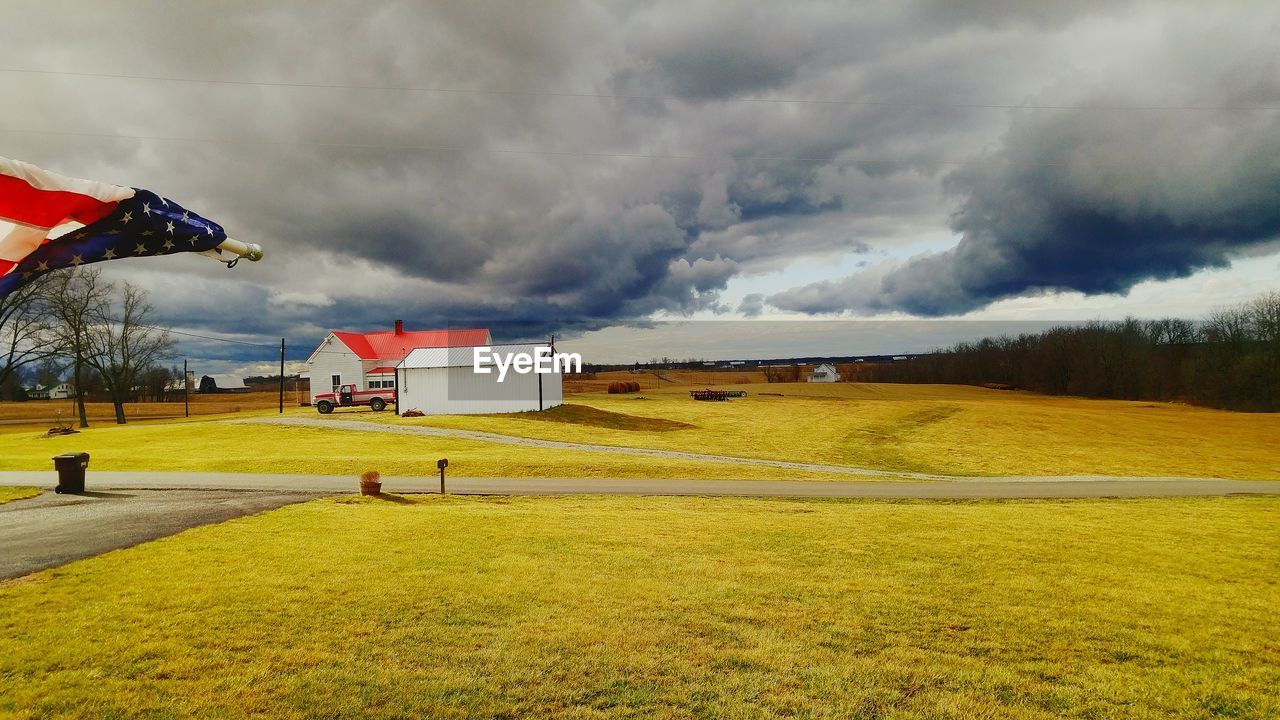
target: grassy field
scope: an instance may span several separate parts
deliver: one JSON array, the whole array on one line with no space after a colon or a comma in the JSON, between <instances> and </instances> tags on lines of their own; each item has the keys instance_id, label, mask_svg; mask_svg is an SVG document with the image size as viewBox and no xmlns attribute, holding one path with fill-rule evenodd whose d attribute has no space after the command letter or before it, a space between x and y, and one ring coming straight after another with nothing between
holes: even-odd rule
<instances>
[{"instance_id":1,"label":"grassy field","mask_svg":"<svg viewBox=\"0 0 1280 720\"><path fill-rule=\"evenodd\" d=\"M684 386L654 388L637 395L573 394L568 405L540 414L399 418L390 413L345 410L323 417L310 408L290 407L285 412L303 417L436 426L554 440L854 466L884 470L961 475L1038 475L1199 476L1250 479L1280 479L1280 414L1245 414L1168 404L1063 398L962 386L800 383L723 386L749 391L746 398L723 403L692 402ZM202 412L220 409L226 414L143 422L120 428L104 421L77 435L46 440L32 427L0 426L0 469L47 469L51 455L70 450L90 451L95 469L343 473L353 466L392 474L433 474L437 457L448 457L455 473L476 476L783 478L844 479L848 476L786 473L764 468L513 447L487 443L329 431L188 423L212 419L274 414L274 406L252 396L211 396Z\"/></svg>"},{"instance_id":2,"label":"grassy field","mask_svg":"<svg viewBox=\"0 0 1280 720\"><path fill-rule=\"evenodd\" d=\"M634 395L580 394L567 397L574 407L559 411L564 422L550 422L530 416L441 416L407 420L388 415L338 413L331 417L382 422L415 423L550 439L956 475L1063 475L1206 476L1249 479L1280 479L1280 414L1235 413L1174 404L1064 398L960 386L843 383L835 384L799 384L723 385L748 391L748 398L721 403L692 402L685 387L663 387ZM646 429L645 419L668 424Z\"/></svg>"},{"instance_id":3,"label":"grassy field","mask_svg":"<svg viewBox=\"0 0 1280 720\"><path fill-rule=\"evenodd\" d=\"M31 497L38 495L40 491L39 488L19 486L14 487L8 486L0 486L0 504Z\"/></svg>"},{"instance_id":4,"label":"grassy field","mask_svg":"<svg viewBox=\"0 0 1280 720\"><path fill-rule=\"evenodd\" d=\"M623 717L1268 718L1280 715L1280 498L1044 502L892 503L674 498L422 498L321 500L213 526L0 584L0 712L22 717L398 717L619 718Z\"/></svg>"},{"instance_id":5,"label":"grassy field","mask_svg":"<svg viewBox=\"0 0 1280 720\"><path fill-rule=\"evenodd\" d=\"M765 467L514 446L467 440L258 425L237 425L193 419L189 421L158 421L121 426L100 425L70 436L46 437L38 432L0 434L0 470L52 469L51 457L64 452L83 451L91 454L90 471L107 470L346 474L354 476L370 468L386 475L434 476L438 458L449 458L451 474L466 477L570 477L849 480L849 475L781 470Z\"/></svg>"}]
</instances>

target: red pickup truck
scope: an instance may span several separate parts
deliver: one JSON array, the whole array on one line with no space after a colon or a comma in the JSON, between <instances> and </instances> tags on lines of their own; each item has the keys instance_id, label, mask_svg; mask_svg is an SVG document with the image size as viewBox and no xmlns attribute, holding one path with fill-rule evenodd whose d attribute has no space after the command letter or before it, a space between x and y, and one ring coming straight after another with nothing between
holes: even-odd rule
<instances>
[{"instance_id":1,"label":"red pickup truck","mask_svg":"<svg viewBox=\"0 0 1280 720\"><path fill-rule=\"evenodd\" d=\"M369 406L373 411L382 411L389 404L396 403L396 392L392 389L382 389L362 391L357 391L354 385L341 385L336 392L322 393L315 395L314 404L320 414L330 414L335 407Z\"/></svg>"}]
</instances>

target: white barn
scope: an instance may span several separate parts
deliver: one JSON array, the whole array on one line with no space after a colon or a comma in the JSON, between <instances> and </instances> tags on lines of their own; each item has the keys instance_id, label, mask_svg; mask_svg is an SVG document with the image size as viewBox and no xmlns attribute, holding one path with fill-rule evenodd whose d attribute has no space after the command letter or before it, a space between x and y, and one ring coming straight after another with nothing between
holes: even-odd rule
<instances>
[{"instance_id":1,"label":"white barn","mask_svg":"<svg viewBox=\"0 0 1280 720\"><path fill-rule=\"evenodd\" d=\"M840 375L836 368L831 363L825 363L817 365L808 378L808 382L840 382Z\"/></svg>"},{"instance_id":2,"label":"white barn","mask_svg":"<svg viewBox=\"0 0 1280 720\"><path fill-rule=\"evenodd\" d=\"M413 349L396 367L396 379L398 397L397 414L410 410L418 410L428 415L505 413L543 410L563 404L563 376L561 372L521 374L509 369L503 381L499 383L497 369L491 366L490 374L475 373L474 368L474 346ZM494 353L534 353L546 344L491 345Z\"/></svg>"},{"instance_id":3,"label":"white barn","mask_svg":"<svg viewBox=\"0 0 1280 720\"><path fill-rule=\"evenodd\" d=\"M446 347L452 345L487 345L492 341L488 329L405 331L402 321L396 320L394 330L365 333L330 331L308 359L308 373L313 403L315 394L333 392L341 385L354 384L357 391L395 387L395 366L415 348L434 347Z\"/></svg>"}]
</instances>

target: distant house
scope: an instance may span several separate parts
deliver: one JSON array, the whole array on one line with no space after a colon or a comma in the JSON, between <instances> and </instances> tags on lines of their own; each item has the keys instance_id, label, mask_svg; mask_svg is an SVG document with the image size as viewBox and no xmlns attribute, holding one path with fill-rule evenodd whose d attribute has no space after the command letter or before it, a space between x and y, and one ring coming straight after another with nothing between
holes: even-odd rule
<instances>
[{"instance_id":1,"label":"distant house","mask_svg":"<svg viewBox=\"0 0 1280 720\"><path fill-rule=\"evenodd\" d=\"M249 392L249 388L244 384L243 378L232 375L220 374L218 375L205 375L201 377L198 387L198 392L204 394L233 393L244 393Z\"/></svg>"},{"instance_id":2,"label":"distant house","mask_svg":"<svg viewBox=\"0 0 1280 720\"><path fill-rule=\"evenodd\" d=\"M75 397L75 393L72 384L63 382L51 386L39 385L26 389L28 399L36 400L47 399L69 399Z\"/></svg>"},{"instance_id":3,"label":"distant house","mask_svg":"<svg viewBox=\"0 0 1280 720\"><path fill-rule=\"evenodd\" d=\"M824 363L815 367L808 379L808 382L840 382L840 375L834 366L829 363Z\"/></svg>"},{"instance_id":4,"label":"distant house","mask_svg":"<svg viewBox=\"0 0 1280 720\"><path fill-rule=\"evenodd\" d=\"M310 384L313 401L316 394L334 392L342 385L355 385L357 391L395 387L396 366L412 351L419 348L436 348L485 345L493 344L488 329L464 329L405 331L402 321L396 320L392 331L379 331L366 333L331 331L308 359Z\"/></svg>"}]
</instances>

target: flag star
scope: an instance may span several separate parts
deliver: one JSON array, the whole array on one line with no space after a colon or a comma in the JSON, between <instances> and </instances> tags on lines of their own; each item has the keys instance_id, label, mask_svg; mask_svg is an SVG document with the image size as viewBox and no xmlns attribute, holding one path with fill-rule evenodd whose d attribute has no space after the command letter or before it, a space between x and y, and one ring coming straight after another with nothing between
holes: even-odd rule
<instances>
[{"instance_id":1,"label":"flag star","mask_svg":"<svg viewBox=\"0 0 1280 720\"><path fill-rule=\"evenodd\" d=\"M80 255L74 255L69 263L73 266L77 266L83 263L82 256Z\"/></svg>"},{"instance_id":2,"label":"flag star","mask_svg":"<svg viewBox=\"0 0 1280 720\"><path fill-rule=\"evenodd\" d=\"M173 248L174 244L171 239L166 239L162 247L167 250Z\"/></svg>"},{"instance_id":3,"label":"flag star","mask_svg":"<svg viewBox=\"0 0 1280 720\"><path fill-rule=\"evenodd\" d=\"M109 231L105 234L110 235L117 235L121 234L121 231L117 229L114 229Z\"/></svg>"},{"instance_id":4,"label":"flag star","mask_svg":"<svg viewBox=\"0 0 1280 720\"><path fill-rule=\"evenodd\" d=\"M151 211L149 203L143 203L143 213L150 217Z\"/></svg>"},{"instance_id":5,"label":"flag star","mask_svg":"<svg viewBox=\"0 0 1280 720\"><path fill-rule=\"evenodd\" d=\"M172 221L168 221L166 228L167 232L171 235L175 232L175 226Z\"/></svg>"},{"instance_id":6,"label":"flag star","mask_svg":"<svg viewBox=\"0 0 1280 720\"><path fill-rule=\"evenodd\" d=\"M170 206L169 205L168 201L164 197L160 197L160 200L162 204L166 207Z\"/></svg>"},{"instance_id":7,"label":"flag star","mask_svg":"<svg viewBox=\"0 0 1280 720\"><path fill-rule=\"evenodd\" d=\"M32 272L28 271L26 271L22 273L22 277L25 281L26 280L30 279L32 276Z\"/></svg>"},{"instance_id":8,"label":"flag star","mask_svg":"<svg viewBox=\"0 0 1280 720\"><path fill-rule=\"evenodd\" d=\"M211 226L206 226L206 231L209 236L213 236L214 235L214 231L213 231Z\"/></svg>"},{"instance_id":9,"label":"flag star","mask_svg":"<svg viewBox=\"0 0 1280 720\"><path fill-rule=\"evenodd\" d=\"M143 231L142 234L144 237L153 235L154 231L150 229Z\"/></svg>"},{"instance_id":10,"label":"flag star","mask_svg":"<svg viewBox=\"0 0 1280 720\"><path fill-rule=\"evenodd\" d=\"M197 245L196 244L196 240L197 240L196 236L191 236L189 239L189 243L193 246Z\"/></svg>"},{"instance_id":11,"label":"flag star","mask_svg":"<svg viewBox=\"0 0 1280 720\"><path fill-rule=\"evenodd\" d=\"M115 259L116 255L113 249L108 248L105 252L103 258L106 260Z\"/></svg>"},{"instance_id":12,"label":"flag star","mask_svg":"<svg viewBox=\"0 0 1280 720\"><path fill-rule=\"evenodd\" d=\"M39 272L48 271L49 269L47 262L41 261L37 266L36 270Z\"/></svg>"},{"instance_id":13,"label":"flag star","mask_svg":"<svg viewBox=\"0 0 1280 720\"><path fill-rule=\"evenodd\" d=\"M127 212L123 215L121 220L122 224L127 224L131 221L132 217L132 212Z\"/></svg>"},{"instance_id":14,"label":"flag star","mask_svg":"<svg viewBox=\"0 0 1280 720\"><path fill-rule=\"evenodd\" d=\"M181 217L181 220L185 223L189 222L189 212L185 210L184 211Z\"/></svg>"},{"instance_id":15,"label":"flag star","mask_svg":"<svg viewBox=\"0 0 1280 720\"><path fill-rule=\"evenodd\" d=\"M138 243L135 247L134 254L144 254L148 251L146 245L143 243Z\"/></svg>"}]
</instances>

